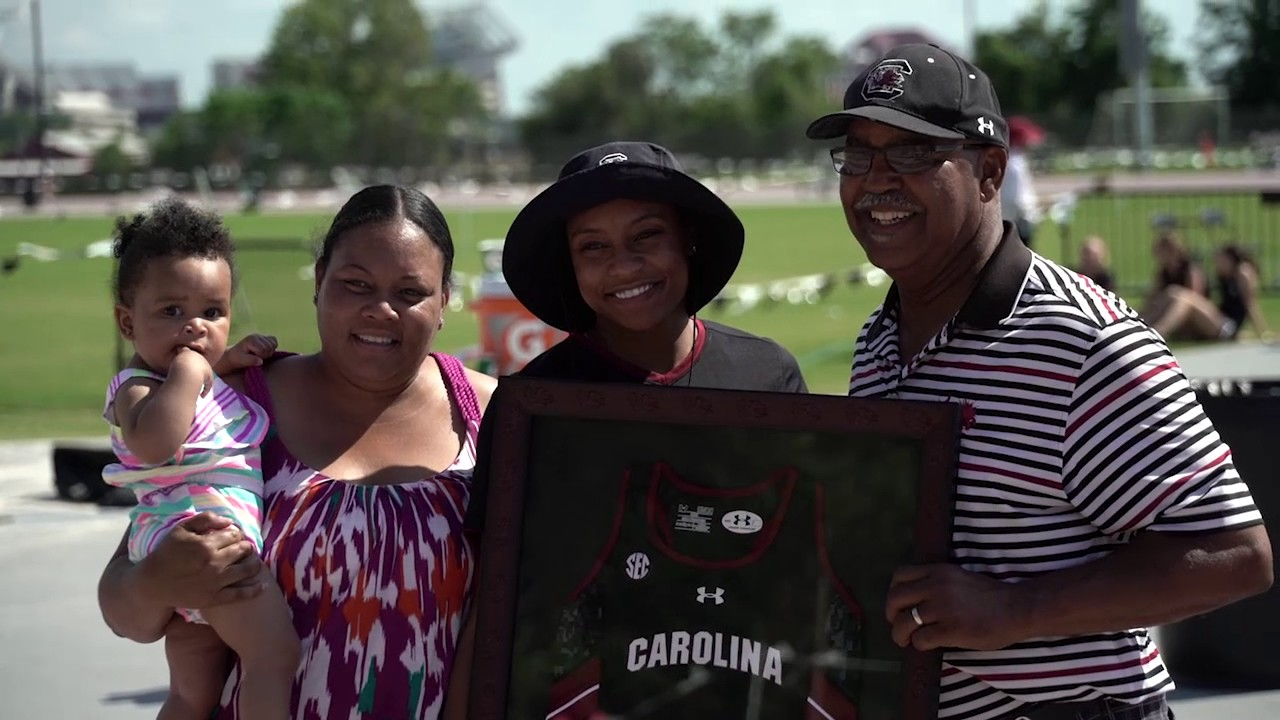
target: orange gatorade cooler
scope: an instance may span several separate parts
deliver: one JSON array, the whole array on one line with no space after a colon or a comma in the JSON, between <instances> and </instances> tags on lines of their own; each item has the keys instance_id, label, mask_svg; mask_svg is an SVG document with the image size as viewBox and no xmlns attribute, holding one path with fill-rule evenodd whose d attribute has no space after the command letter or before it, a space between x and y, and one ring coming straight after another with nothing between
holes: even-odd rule
<instances>
[{"instance_id":1,"label":"orange gatorade cooler","mask_svg":"<svg viewBox=\"0 0 1280 720\"><path fill-rule=\"evenodd\" d=\"M478 244L483 260L484 269L476 295L469 307L476 314L480 327L479 350L480 360L478 370L494 376L508 375L521 369L531 360L566 337L567 334L540 321L513 296L501 273L502 239L488 239Z\"/></svg>"}]
</instances>

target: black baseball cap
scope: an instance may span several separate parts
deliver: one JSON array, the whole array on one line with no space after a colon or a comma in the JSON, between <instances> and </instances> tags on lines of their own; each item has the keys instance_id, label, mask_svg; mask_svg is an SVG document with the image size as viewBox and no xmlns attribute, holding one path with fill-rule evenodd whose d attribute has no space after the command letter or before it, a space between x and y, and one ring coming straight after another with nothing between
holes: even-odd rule
<instances>
[{"instance_id":1,"label":"black baseball cap","mask_svg":"<svg viewBox=\"0 0 1280 720\"><path fill-rule=\"evenodd\" d=\"M985 73L967 60L933 44L906 44L895 47L860 73L845 91L842 111L827 114L811 123L805 134L812 139L829 139L844 136L852 119L862 117L930 137L961 140L966 139L1008 147L1009 130L993 86Z\"/></svg>"},{"instance_id":2,"label":"black baseball cap","mask_svg":"<svg viewBox=\"0 0 1280 720\"><path fill-rule=\"evenodd\" d=\"M591 147L574 155L561 169L557 181L535 196L519 213L506 233L502 262L503 276L516 299L538 318L549 325L568 332L584 331L594 325L595 315L580 294L570 258L566 224L575 214L615 199L633 199L667 204L681 211L694 227L696 250L689 258L689 285L685 299L686 308L692 315L707 304L726 286L740 262L745 242L745 229L735 212L709 188L684 172L674 154L662 146L648 142L617 141Z\"/></svg>"}]
</instances>

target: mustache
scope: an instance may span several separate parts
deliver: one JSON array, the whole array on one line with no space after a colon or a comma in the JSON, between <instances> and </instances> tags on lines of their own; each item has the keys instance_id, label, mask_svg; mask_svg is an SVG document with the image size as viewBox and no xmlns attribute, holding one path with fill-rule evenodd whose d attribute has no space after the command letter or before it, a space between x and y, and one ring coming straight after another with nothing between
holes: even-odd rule
<instances>
[{"instance_id":1,"label":"mustache","mask_svg":"<svg viewBox=\"0 0 1280 720\"><path fill-rule=\"evenodd\" d=\"M921 209L901 192L894 191L886 193L872 193L866 194L859 198L854 205L854 210L868 210L874 207L902 209L915 212Z\"/></svg>"}]
</instances>

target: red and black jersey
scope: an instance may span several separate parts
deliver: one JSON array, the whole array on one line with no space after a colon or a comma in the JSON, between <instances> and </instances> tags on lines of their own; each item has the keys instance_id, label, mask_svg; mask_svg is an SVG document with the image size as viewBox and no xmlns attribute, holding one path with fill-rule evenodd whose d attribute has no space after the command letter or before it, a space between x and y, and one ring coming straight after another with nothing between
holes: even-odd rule
<instances>
[{"instance_id":1,"label":"red and black jersey","mask_svg":"<svg viewBox=\"0 0 1280 720\"><path fill-rule=\"evenodd\" d=\"M610 539L563 609L555 636L540 657L550 668L551 689L546 708L547 719L579 720L606 715L700 720L727 717L854 719L865 672L898 672L897 662L873 663L866 660L863 617L854 596L831 568L824 536L823 486L798 482L796 470L783 468L744 488L694 484L662 462L645 472L626 472Z\"/></svg>"}]
</instances>

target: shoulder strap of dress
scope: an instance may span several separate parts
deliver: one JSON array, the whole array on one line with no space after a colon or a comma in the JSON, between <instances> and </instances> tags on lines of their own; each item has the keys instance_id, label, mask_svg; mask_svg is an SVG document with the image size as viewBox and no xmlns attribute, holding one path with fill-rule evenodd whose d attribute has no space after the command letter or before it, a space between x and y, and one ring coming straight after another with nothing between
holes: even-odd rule
<instances>
[{"instance_id":1,"label":"shoulder strap of dress","mask_svg":"<svg viewBox=\"0 0 1280 720\"><path fill-rule=\"evenodd\" d=\"M274 421L274 408L272 403L268 384L265 375L265 366L276 360L296 354L297 353L277 351L272 357L267 359L261 366L252 366L244 370L243 375L246 395L266 410L269 420Z\"/></svg>"},{"instance_id":2,"label":"shoulder strap of dress","mask_svg":"<svg viewBox=\"0 0 1280 720\"><path fill-rule=\"evenodd\" d=\"M465 368L461 361L452 355L441 353L432 353L440 368L452 398L457 404L464 419L469 424L478 424L482 417L477 396L467 376Z\"/></svg>"},{"instance_id":3,"label":"shoulder strap of dress","mask_svg":"<svg viewBox=\"0 0 1280 720\"><path fill-rule=\"evenodd\" d=\"M102 416L106 421L114 425L115 421L112 408L116 395L123 384L129 380L141 377L161 382L165 381L165 376L151 371L139 368L123 368L109 382L105 395Z\"/></svg>"},{"instance_id":4,"label":"shoulder strap of dress","mask_svg":"<svg viewBox=\"0 0 1280 720\"><path fill-rule=\"evenodd\" d=\"M140 377L154 380L162 382L165 380L165 376L152 371L139 368L124 368L115 375L109 385L109 394L114 395L122 384L131 379Z\"/></svg>"}]
</instances>

